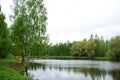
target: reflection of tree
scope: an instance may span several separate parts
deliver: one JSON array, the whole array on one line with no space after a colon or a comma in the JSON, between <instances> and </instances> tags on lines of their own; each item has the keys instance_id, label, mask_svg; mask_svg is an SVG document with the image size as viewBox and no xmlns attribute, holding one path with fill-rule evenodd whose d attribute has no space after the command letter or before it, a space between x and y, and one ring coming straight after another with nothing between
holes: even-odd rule
<instances>
[{"instance_id":1,"label":"reflection of tree","mask_svg":"<svg viewBox=\"0 0 120 80\"><path fill-rule=\"evenodd\" d=\"M120 78L120 70L113 70L109 71L109 73L113 79L114 80L119 80Z\"/></svg>"},{"instance_id":2,"label":"reflection of tree","mask_svg":"<svg viewBox=\"0 0 120 80\"><path fill-rule=\"evenodd\" d=\"M84 74L86 76L90 75L92 79L93 80L97 80L101 79L105 80L105 78L107 74L111 76L113 80L117 80L120 79L120 70L109 70L109 71L97 69L98 68L81 68L77 67L79 68L73 68L73 71L76 72L80 72Z\"/></svg>"},{"instance_id":3,"label":"reflection of tree","mask_svg":"<svg viewBox=\"0 0 120 80\"><path fill-rule=\"evenodd\" d=\"M109 75L114 79L112 80L116 80L120 79L120 70L108 70L110 71L103 70L96 68L91 68L77 67L70 67L66 66L68 67L57 65L49 65L43 64L31 63L31 65L29 69L35 70L38 69L46 70L46 68L52 71L52 70L56 70L60 72L64 71L69 73L72 72L77 73L81 73L85 76L87 77L88 76L92 77L91 78L91 80L98 80L102 79L105 80L107 75Z\"/></svg>"},{"instance_id":4,"label":"reflection of tree","mask_svg":"<svg viewBox=\"0 0 120 80\"><path fill-rule=\"evenodd\" d=\"M35 70L39 69L46 70L46 64L33 63L30 63L29 69L37 71Z\"/></svg>"},{"instance_id":5,"label":"reflection of tree","mask_svg":"<svg viewBox=\"0 0 120 80\"><path fill-rule=\"evenodd\" d=\"M79 71L80 72L84 74L86 76L90 75L92 79L92 80L96 80L101 79L103 78L104 80L107 73L106 71L97 69L98 68L80 68ZM75 69L74 70L75 72Z\"/></svg>"}]
</instances>

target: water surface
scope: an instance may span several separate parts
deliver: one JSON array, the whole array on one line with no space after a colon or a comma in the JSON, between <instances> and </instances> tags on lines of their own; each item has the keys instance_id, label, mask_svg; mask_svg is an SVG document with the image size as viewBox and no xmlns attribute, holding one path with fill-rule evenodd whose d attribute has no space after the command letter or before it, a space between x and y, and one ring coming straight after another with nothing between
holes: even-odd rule
<instances>
[{"instance_id":1,"label":"water surface","mask_svg":"<svg viewBox=\"0 0 120 80\"><path fill-rule=\"evenodd\" d=\"M50 60L35 59L36 60L30 62L33 62L31 65L28 70L28 76L32 78L34 80L119 80L120 78L120 62L116 62L102 61L85 60L54 60L48 59Z\"/></svg>"}]
</instances>

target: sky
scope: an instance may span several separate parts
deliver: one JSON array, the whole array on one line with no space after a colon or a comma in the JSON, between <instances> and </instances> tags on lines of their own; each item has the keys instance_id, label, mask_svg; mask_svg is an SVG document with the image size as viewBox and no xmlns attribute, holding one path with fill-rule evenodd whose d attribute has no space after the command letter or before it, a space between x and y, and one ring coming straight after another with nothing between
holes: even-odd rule
<instances>
[{"instance_id":1,"label":"sky","mask_svg":"<svg viewBox=\"0 0 120 80\"><path fill-rule=\"evenodd\" d=\"M45 7L47 8L47 18L48 16L47 25L47 32L49 36L50 42L52 42L54 44L56 43L70 41L70 42L75 41L79 41L85 39L83 38L89 39L89 38L91 34L101 36L103 36L105 40L108 39L108 40L113 37L119 35L120 35L120 0L44 0ZM2 11L6 16L6 21L8 24L9 27L10 25L9 14L13 13L12 12L10 9L10 5L14 5L13 4L12 0L0 0L0 4L2 5Z\"/></svg>"}]
</instances>

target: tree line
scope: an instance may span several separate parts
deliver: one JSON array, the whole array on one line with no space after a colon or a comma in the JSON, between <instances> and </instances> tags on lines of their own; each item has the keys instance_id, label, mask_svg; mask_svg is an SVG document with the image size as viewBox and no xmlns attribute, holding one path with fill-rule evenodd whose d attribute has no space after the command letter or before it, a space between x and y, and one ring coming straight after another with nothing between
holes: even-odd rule
<instances>
[{"instance_id":1,"label":"tree line","mask_svg":"<svg viewBox=\"0 0 120 80\"><path fill-rule=\"evenodd\" d=\"M120 36L117 36L113 37L109 40L105 40L102 35L100 38L98 35L95 35L95 36L91 34L90 38L88 40L86 39L82 39L84 40L71 42L68 41L64 43L58 43L54 45L51 44L47 45L45 49L44 49L45 51L41 54L44 56L68 56L83 57L93 58L96 57L107 57L120 58Z\"/></svg>"},{"instance_id":2,"label":"tree line","mask_svg":"<svg viewBox=\"0 0 120 80\"><path fill-rule=\"evenodd\" d=\"M48 44L44 50L46 50L42 53L40 53L44 56L46 55L49 56L82 56L93 57L97 56L95 57L102 57L106 56L106 53L108 49L108 41L103 39L103 37L100 37L96 35L95 36L91 35L89 40L85 39L81 41L77 41L71 42L68 41L64 43L58 43L54 45L50 44Z\"/></svg>"}]
</instances>

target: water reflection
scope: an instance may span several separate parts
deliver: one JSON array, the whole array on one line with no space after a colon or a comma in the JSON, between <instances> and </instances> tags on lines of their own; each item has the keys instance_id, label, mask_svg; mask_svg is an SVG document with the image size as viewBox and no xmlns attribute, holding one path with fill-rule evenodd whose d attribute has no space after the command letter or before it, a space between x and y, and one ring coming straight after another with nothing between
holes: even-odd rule
<instances>
[{"instance_id":1,"label":"water reflection","mask_svg":"<svg viewBox=\"0 0 120 80\"><path fill-rule=\"evenodd\" d=\"M49 60L45 62L41 60L42 61L34 62L36 63L31 63L28 72L29 75L28 76L33 78L33 80L119 80L120 78L120 68L117 66L120 66L120 63L109 62L101 61L103 62L96 61L92 63L88 61L87 62L85 61L80 60L79 59L77 64L76 62L72 61L72 62L68 60L66 61L68 62L64 61L54 61L58 63L51 62L50 60ZM82 64L80 63L79 62L82 62L80 61L84 62Z\"/></svg>"}]
</instances>

